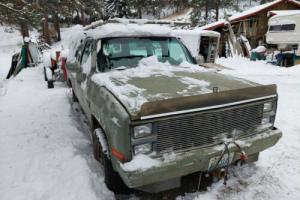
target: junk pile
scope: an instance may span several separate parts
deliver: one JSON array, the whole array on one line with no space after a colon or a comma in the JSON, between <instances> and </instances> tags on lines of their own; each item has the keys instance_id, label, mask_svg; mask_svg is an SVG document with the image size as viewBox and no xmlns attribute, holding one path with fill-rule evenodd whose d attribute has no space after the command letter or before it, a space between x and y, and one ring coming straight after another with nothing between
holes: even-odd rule
<instances>
[{"instance_id":1,"label":"junk pile","mask_svg":"<svg viewBox=\"0 0 300 200\"><path fill-rule=\"evenodd\" d=\"M254 61L259 60L266 60L266 54L267 48L263 46L258 46L258 47L254 49L251 51L251 55L250 60Z\"/></svg>"},{"instance_id":2,"label":"junk pile","mask_svg":"<svg viewBox=\"0 0 300 200\"><path fill-rule=\"evenodd\" d=\"M40 51L38 42L33 39L29 39L30 38L24 38L24 43L20 51L12 56L12 61L11 66L6 78L7 79L17 75L22 69L29 67L34 67L41 62L41 51Z\"/></svg>"},{"instance_id":3,"label":"junk pile","mask_svg":"<svg viewBox=\"0 0 300 200\"><path fill-rule=\"evenodd\" d=\"M57 81L66 81L67 79L66 64L68 52L61 47L61 48L47 52L46 51L43 55L44 67L44 77L46 82L47 80L47 85L49 89L54 87L54 82Z\"/></svg>"},{"instance_id":4,"label":"junk pile","mask_svg":"<svg viewBox=\"0 0 300 200\"><path fill-rule=\"evenodd\" d=\"M229 21L227 15L226 18L227 21L224 22L224 26L223 30L227 33L226 43L226 55L229 56L237 56L250 57L251 55L251 49L252 49L248 40L246 36L242 33L240 28L239 28L237 33L235 35L235 33L230 22Z\"/></svg>"}]
</instances>

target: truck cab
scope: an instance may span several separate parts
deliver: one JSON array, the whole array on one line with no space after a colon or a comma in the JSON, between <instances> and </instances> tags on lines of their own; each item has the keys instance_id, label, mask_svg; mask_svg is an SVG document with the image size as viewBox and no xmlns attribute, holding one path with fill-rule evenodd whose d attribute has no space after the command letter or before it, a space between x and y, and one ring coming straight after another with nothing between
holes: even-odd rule
<instances>
[{"instance_id":1,"label":"truck cab","mask_svg":"<svg viewBox=\"0 0 300 200\"><path fill-rule=\"evenodd\" d=\"M275 85L262 85L234 77L221 74L213 70L198 66L194 57L200 52L201 38L197 37L194 48L199 49L192 54L189 49L176 37L172 33L170 28L156 24L138 23L124 23L123 19L121 23L104 23L99 26L88 30L73 39L71 55L67 65L67 71L70 84L72 88L74 99L78 100L86 115L91 126L91 136L95 158L104 166L105 183L114 193L121 193L130 188L154 193L180 187L182 177L195 173L211 172L241 161L242 155L246 154L248 159L244 162L253 162L257 160L260 152L276 144L282 134L274 125L278 97ZM225 147L229 150L223 153Z\"/></svg>"}]
</instances>

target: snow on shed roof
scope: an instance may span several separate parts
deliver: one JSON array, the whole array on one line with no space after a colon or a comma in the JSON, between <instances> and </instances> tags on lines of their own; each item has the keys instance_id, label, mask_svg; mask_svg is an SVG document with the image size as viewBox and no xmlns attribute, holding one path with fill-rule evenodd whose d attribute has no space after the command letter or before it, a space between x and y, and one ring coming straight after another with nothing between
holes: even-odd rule
<instances>
[{"instance_id":1,"label":"snow on shed roof","mask_svg":"<svg viewBox=\"0 0 300 200\"><path fill-rule=\"evenodd\" d=\"M162 36L160 37L166 36L170 36L171 32L171 30L169 27L155 24L134 24L128 23L130 24L122 23L109 23L100 26L94 29L88 30L86 32L87 36L94 37L92 38L98 39L110 37L135 36Z\"/></svg>"},{"instance_id":2,"label":"snow on shed roof","mask_svg":"<svg viewBox=\"0 0 300 200\"><path fill-rule=\"evenodd\" d=\"M229 21L232 22L242 20L255 15L260 12L264 11L271 8L276 5L287 2L295 5L299 7L300 9L300 2L299 2L295 0L275 0L275 1L264 4L257 6L256 6L245 11L229 17ZM214 30L214 29L225 25L225 20L220 20L218 21L201 27L201 29L206 30Z\"/></svg>"},{"instance_id":3,"label":"snow on shed roof","mask_svg":"<svg viewBox=\"0 0 300 200\"><path fill-rule=\"evenodd\" d=\"M270 13L271 15L282 16L296 15L300 15L300 10L278 10L280 11L275 10L274 11L270 11Z\"/></svg>"}]
</instances>

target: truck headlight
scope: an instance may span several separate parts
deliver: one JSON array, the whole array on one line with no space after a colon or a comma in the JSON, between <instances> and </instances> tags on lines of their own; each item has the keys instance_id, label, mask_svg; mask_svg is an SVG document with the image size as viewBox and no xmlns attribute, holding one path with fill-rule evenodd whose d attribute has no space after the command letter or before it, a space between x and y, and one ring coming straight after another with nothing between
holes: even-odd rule
<instances>
[{"instance_id":1,"label":"truck headlight","mask_svg":"<svg viewBox=\"0 0 300 200\"><path fill-rule=\"evenodd\" d=\"M142 154L148 154L152 152L152 143L144 143L146 144L135 145L134 148L134 153L135 155Z\"/></svg>"},{"instance_id":2,"label":"truck headlight","mask_svg":"<svg viewBox=\"0 0 300 200\"><path fill-rule=\"evenodd\" d=\"M147 136L151 134L152 132L152 124L150 123L148 124L136 126L134 128L134 138L139 138Z\"/></svg>"},{"instance_id":3,"label":"truck headlight","mask_svg":"<svg viewBox=\"0 0 300 200\"><path fill-rule=\"evenodd\" d=\"M271 102L268 102L264 103L263 113L264 112L268 112L272 111L273 107L273 103Z\"/></svg>"}]
</instances>

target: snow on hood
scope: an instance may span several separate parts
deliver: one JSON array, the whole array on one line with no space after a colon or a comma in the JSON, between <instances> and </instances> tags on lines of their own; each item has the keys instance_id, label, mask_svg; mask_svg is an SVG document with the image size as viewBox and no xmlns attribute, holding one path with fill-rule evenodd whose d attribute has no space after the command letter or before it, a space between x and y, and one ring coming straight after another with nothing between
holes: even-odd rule
<instances>
[{"instance_id":1,"label":"snow on hood","mask_svg":"<svg viewBox=\"0 0 300 200\"><path fill-rule=\"evenodd\" d=\"M171 65L168 63L160 63L155 56L142 59L137 67L127 69L120 71L116 70L109 72L96 74L92 76L92 80L101 86L105 87L113 93L124 105L128 110L134 113L140 110L141 106L146 102L164 99L173 98L171 91L167 91L167 86L169 79L176 79L176 81L180 83L183 88L175 88L176 96L190 96L191 89L193 91L193 95L201 94L211 92L207 87L211 84L206 81L197 79L190 77L186 77L186 74L179 75L182 73L192 73L213 71L199 66L184 62L180 65L176 66ZM144 83L149 80L150 84L144 84L144 88L136 83ZM159 81L158 87L151 87L151 85L158 84L154 81ZM158 80L168 81L164 84ZM161 93L157 92L161 90Z\"/></svg>"}]
</instances>

